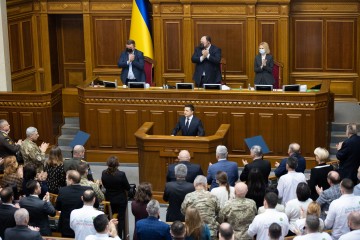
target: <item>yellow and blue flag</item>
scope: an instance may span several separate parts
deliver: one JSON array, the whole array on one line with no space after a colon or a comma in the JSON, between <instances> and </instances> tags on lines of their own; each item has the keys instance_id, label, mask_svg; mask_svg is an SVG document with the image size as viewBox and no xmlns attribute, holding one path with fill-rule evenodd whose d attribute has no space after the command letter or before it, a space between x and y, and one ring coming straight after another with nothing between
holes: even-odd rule
<instances>
[{"instance_id":1,"label":"yellow and blue flag","mask_svg":"<svg viewBox=\"0 0 360 240\"><path fill-rule=\"evenodd\" d=\"M150 20L148 14L146 5L145 0L133 0L132 12L130 32L130 39L134 40L136 44L136 48L145 54L143 55L153 59L153 47L152 40L150 32Z\"/></svg>"}]
</instances>

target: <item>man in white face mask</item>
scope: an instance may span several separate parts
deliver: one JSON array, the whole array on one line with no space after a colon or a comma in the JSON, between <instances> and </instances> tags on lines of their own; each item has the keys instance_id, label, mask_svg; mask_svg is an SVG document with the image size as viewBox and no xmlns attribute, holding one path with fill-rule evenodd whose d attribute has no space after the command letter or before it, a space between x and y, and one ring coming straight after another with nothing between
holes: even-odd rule
<instances>
[{"instance_id":1,"label":"man in white face mask","mask_svg":"<svg viewBox=\"0 0 360 240\"><path fill-rule=\"evenodd\" d=\"M270 54L270 51L268 43L264 42L263 42L259 44L259 53L255 58L254 65L255 77L254 84L257 84L272 85L276 82L272 74L274 63L273 58Z\"/></svg>"}]
</instances>

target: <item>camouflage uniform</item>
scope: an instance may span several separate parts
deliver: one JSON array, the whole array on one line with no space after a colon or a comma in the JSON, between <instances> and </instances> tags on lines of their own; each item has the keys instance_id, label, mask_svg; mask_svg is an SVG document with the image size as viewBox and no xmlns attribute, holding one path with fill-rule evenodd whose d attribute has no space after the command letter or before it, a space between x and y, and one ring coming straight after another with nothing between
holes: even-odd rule
<instances>
[{"instance_id":1,"label":"camouflage uniform","mask_svg":"<svg viewBox=\"0 0 360 240\"><path fill-rule=\"evenodd\" d=\"M100 203L105 200L104 194L103 193L97 184L93 182L88 180L87 177L88 176L82 176L80 181L80 185L83 186L91 186L94 191L98 201Z\"/></svg>"},{"instance_id":2,"label":"camouflage uniform","mask_svg":"<svg viewBox=\"0 0 360 240\"><path fill-rule=\"evenodd\" d=\"M247 231L250 224L251 224L257 213L256 204L252 199L244 198L237 198L229 200L225 203L224 207L220 210L219 217L219 222L227 221L233 228L235 233L235 240L251 240L252 238L248 236Z\"/></svg>"},{"instance_id":3,"label":"camouflage uniform","mask_svg":"<svg viewBox=\"0 0 360 240\"><path fill-rule=\"evenodd\" d=\"M45 153L43 153L37 145L29 139L25 139L22 143L20 150L22 154L24 160L24 164L26 165L30 163L34 164L36 166L37 170L37 172L39 172L43 171L45 159Z\"/></svg>"},{"instance_id":4,"label":"camouflage uniform","mask_svg":"<svg viewBox=\"0 0 360 240\"><path fill-rule=\"evenodd\" d=\"M187 207L191 206L192 207L196 208L199 212L201 216L203 221L209 226L210 232L212 239L216 239L216 232L218 229L219 224L216 219L220 209L219 203L216 197L209 192L204 190L197 190L187 194L181 206L181 212L185 215Z\"/></svg>"}]
</instances>

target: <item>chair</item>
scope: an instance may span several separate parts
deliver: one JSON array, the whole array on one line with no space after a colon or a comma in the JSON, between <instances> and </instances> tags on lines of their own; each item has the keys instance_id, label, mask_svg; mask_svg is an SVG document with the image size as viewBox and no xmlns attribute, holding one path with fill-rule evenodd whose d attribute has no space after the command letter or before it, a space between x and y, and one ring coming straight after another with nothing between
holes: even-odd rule
<instances>
[{"instance_id":1,"label":"chair","mask_svg":"<svg viewBox=\"0 0 360 240\"><path fill-rule=\"evenodd\" d=\"M109 201L102 201L100 204L99 210L104 212L108 217L110 219L114 218L114 216L112 212L111 205ZM102 209L101 210L101 205L104 208Z\"/></svg>"},{"instance_id":2,"label":"chair","mask_svg":"<svg viewBox=\"0 0 360 240\"><path fill-rule=\"evenodd\" d=\"M156 63L156 61L148 57L144 57L144 68L146 79L146 84L147 82L150 86L154 86L156 84L153 81L153 68L155 67Z\"/></svg>"},{"instance_id":3,"label":"chair","mask_svg":"<svg viewBox=\"0 0 360 240\"><path fill-rule=\"evenodd\" d=\"M220 68L221 71L222 77L222 84L226 84L226 60L225 58L221 58L220 66L221 70Z\"/></svg>"},{"instance_id":4,"label":"chair","mask_svg":"<svg viewBox=\"0 0 360 240\"><path fill-rule=\"evenodd\" d=\"M52 205L55 206L58 195L57 194L49 193L49 199Z\"/></svg>"},{"instance_id":5,"label":"chair","mask_svg":"<svg viewBox=\"0 0 360 240\"><path fill-rule=\"evenodd\" d=\"M274 60L274 64L272 74L275 80L274 87L276 89L278 89L282 87L282 78L283 68L283 64L279 62Z\"/></svg>"}]
</instances>

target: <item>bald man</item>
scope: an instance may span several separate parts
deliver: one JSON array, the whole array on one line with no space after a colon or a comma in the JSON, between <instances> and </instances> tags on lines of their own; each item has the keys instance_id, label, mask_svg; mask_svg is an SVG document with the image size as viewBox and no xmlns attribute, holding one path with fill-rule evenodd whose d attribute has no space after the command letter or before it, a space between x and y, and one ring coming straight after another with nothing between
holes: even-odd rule
<instances>
[{"instance_id":1,"label":"bald man","mask_svg":"<svg viewBox=\"0 0 360 240\"><path fill-rule=\"evenodd\" d=\"M175 170L175 166L178 164L184 164L187 168L187 172L186 181L192 183L193 183L195 178L199 175L203 175L203 172L199 164L194 164L190 162L191 157L189 151L185 150L181 150L179 153L178 158L178 162L174 164L172 164L168 166L167 177L167 182L176 181Z\"/></svg>"},{"instance_id":2,"label":"bald man","mask_svg":"<svg viewBox=\"0 0 360 240\"><path fill-rule=\"evenodd\" d=\"M347 240L360 239L360 212L358 211L353 211L355 212L351 212L348 216L348 225L350 229L350 232L343 235L338 239L341 240Z\"/></svg>"},{"instance_id":3,"label":"bald man","mask_svg":"<svg viewBox=\"0 0 360 240\"><path fill-rule=\"evenodd\" d=\"M219 232L219 240L234 240L234 232L232 226L228 223L223 223L220 225Z\"/></svg>"},{"instance_id":4,"label":"bald man","mask_svg":"<svg viewBox=\"0 0 360 240\"><path fill-rule=\"evenodd\" d=\"M289 145L288 152L289 157L295 157L298 159L298 165L296 169L295 170L296 172L300 172L304 173L304 172L306 168L306 163L305 158L301 155L300 146L298 143L292 143ZM288 158L288 157L285 157L280 163L276 162L275 165L277 167L274 171L275 175L279 178L287 173L286 166L286 162Z\"/></svg>"},{"instance_id":5,"label":"bald man","mask_svg":"<svg viewBox=\"0 0 360 240\"><path fill-rule=\"evenodd\" d=\"M64 160L64 169L66 173L69 170L77 170L78 166L80 162L86 162L85 159L85 150L84 146L80 145L75 145L73 149L73 157ZM88 169L87 178L89 181L94 181L90 167L89 163L88 165Z\"/></svg>"},{"instance_id":6,"label":"bald man","mask_svg":"<svg viewBox=\"0 0 360 240\"><path fill-rule=\"evenodd\" d=\"M255 217L257 213L256 204L252 199L245 198L248 191L248 188L246 184L242 182L240 182L235 185L235 199L231 199L225 203L224 207L220 210L219 217L220 222L226 222L230 223L234 230L235 234L235 239L251 239L247 234L247 230L252 221ZM240 212L243 214L238 214Z\"/></svg>"}]
</instances>

